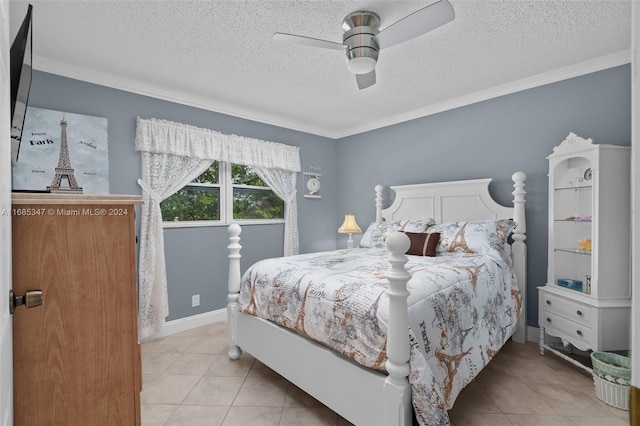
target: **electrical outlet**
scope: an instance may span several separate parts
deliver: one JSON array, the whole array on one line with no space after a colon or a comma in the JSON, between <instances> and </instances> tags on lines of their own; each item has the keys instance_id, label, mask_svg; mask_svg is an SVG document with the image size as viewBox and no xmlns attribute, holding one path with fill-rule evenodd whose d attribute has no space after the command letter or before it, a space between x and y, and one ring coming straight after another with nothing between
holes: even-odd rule
<instances>
[{"instance_id":1,"label":"electrical outlet","mask_svg":"<svg viewBox=\"0 0 640 426\"><path fill-rule=\"evenodd\" d=\"M192 307L195 307L200 306L200 295L198 294L192 296Z\"/></svg>"}]
</instances>

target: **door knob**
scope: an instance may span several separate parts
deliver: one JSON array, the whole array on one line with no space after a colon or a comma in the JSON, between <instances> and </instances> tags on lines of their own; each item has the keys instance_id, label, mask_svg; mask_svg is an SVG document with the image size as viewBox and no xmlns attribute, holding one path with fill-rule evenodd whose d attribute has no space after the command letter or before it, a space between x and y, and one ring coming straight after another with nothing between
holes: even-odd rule
<instances>
[{"instance_id":1,"label":"door knob","mask_svg":"<svg viewBox=\"0 0 640 426\"><path fill-rule=\"evenodd\" d=\"M10 314L14 313L16 307L20 305L24 305L28 308L30 308L41 305L43 301L43 295L41 290L35 290L27 291L24 295L20 296L16 296L10 288L9 302Z\"/></svg>"}]
</instances>

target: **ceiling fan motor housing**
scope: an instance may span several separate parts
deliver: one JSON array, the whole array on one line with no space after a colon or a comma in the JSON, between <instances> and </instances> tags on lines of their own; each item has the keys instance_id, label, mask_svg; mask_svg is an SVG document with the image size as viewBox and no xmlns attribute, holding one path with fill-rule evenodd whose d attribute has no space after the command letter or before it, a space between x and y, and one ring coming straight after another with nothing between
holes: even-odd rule
<instances>
[{"instance_id":1,"label":"ceiling fan motor housing","mask_svg":"<svg viewBox=\"0 0 640 426\"><path fill-rule=\"evenodd\" d=\"M380 18L376 13L368 11L358 11L350 14L343 20L343 28L345 31L343 35L343 44L347 46L345 53L349 71L355 74L366 74L374 70L378 57L379 46L373 37L379 33L378 27L380 22Z\"/></svg>"}]
</instances>

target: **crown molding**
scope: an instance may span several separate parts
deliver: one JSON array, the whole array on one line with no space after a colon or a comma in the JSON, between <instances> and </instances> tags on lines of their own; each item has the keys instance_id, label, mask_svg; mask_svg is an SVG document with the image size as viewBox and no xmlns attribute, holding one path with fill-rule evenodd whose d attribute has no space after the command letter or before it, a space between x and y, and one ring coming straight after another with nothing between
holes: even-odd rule
<instances>
[{"instance_id":1,"label":"crown molding","mask_svg":"<svg viewBox=\"0 0 640 426\"><path fill-rule=\"evenodd\" d=\"M325 137L335 139L333 133L322 128L307 125L303 123L284 119L275 115L265 114L252 109L243 108L230 104L177 91L173 91L163 87L144 82L120 77L34 55L33 60L33 68L40 71L90 83L133 93L214 112L261 123Z\"/></svg>"},{"instance_id":2,"label":"crown molding","mask_svg":"<svg viewBox=\"0 0 640 426\"><path fill-rule=\"evenodd\" d=\"M341 138L393 125L476 103L533 88L580 76L630 63L631 59L631 50L626 50L598 58L536 75L449 100L369 123L363 126L353 127L333 137Z\"/></svg>"},{"instance_id":3,"label":"crown molding","mask_svg":"<svg viewBox=\"0 0 640 426\"><path fill-rule=\"evenodd\" d=\"M626 50L544 73L473 93L390 117L347 129L330 129L313 126L294 120L290 120L229 104L170 90L147 83L123 78L80 67L74 66L39 56L34 56L33 63L35 69L53 74L172 102L288 129L330 138L335 140L416 119L506 95L572 78L630 63L631 59L631 50Z\"/></svg>"}]
</instances>

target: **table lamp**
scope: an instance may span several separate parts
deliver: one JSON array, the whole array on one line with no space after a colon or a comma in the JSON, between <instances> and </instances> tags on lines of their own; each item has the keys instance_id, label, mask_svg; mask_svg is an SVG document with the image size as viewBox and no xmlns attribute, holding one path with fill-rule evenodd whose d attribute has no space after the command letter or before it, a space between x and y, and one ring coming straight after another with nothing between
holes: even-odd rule
<instances>
[{"instance_id":1,"label":"table lamp","mask_svg":"<svg viewBox=\"0 0 640 426\"><path fill-rule=\"evenodd\" d=\"M339 233L347 233L349 236L347 242L347 248L353 248L353 243L352 234L357 233L355 234L360 234L363 232L356 222L354 214L347 214L342 225L338 230Z\"/></svg>"}]
</instances>

